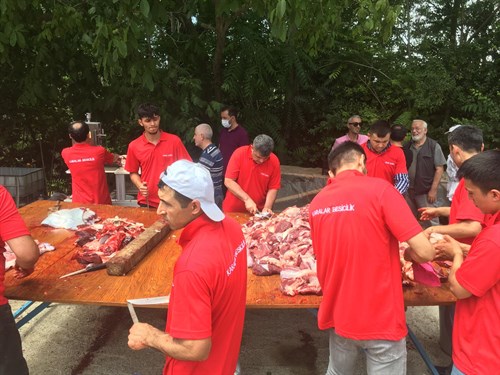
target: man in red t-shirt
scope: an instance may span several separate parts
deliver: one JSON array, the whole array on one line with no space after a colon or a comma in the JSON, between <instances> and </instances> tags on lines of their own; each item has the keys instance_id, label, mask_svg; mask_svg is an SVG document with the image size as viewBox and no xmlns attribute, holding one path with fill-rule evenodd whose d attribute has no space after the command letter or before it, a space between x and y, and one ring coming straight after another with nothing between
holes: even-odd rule
<instances>
[{"instance_id":1,"label":"man in red t-shirt","mask_svg":"<svg viewBox=\"0 0 500 375\"><path fill-rule=\"evenodd\" d=\"M225 198L223 202L223 210L226 212L249 212L254 215L258 210L264 212L272 213L272 207L275 201L280 185L281 178L279 158L272 152L274 145L272 138L264 134L256 136L252 145L238 148L231 157L226 172L224 182L228 190Z\"/></svg>"},{"instance_id":2,"label":"man in red t-shirt","mask_svg":"<svg viewBox=\"0 0 500 375\"><path fill-rule=\"evenodd\" d=\"M21 338L15 324L10 305L4 295L5 288L4 283L5 266L4 249L4 244L7 243L16 256L16 263L15 267L20 277L26 276L33 272L35 264L39 256L39 250L24 222L18 212L12 198L6 189L0 185L0 374L10 374L23 375L29 373L27 365L22 352Z\"/></svg>"},{"instance_id":3,"label":"man in red t-shirt","mask_svg":"<svg viewBox=\"0 0 500 375\"><path fill-rule=\"evenodd\" d=\"M143 207L151 207L155 208L159 206L158 189L159 176L166 168L174 162L181 159L192 160L188 153L180 138L172 134L164 132L160 129L160 117L159 108L152 104L146 103L139 106L137 110L138 119L138 123L144 130L143 134L131 142L128 148L125 168L130 174L131 181L139 190L137 198L138 204Z\"/></svg>"},{"instance_id":4,"label":"man in red t-shirt","mask_svg":"<svg viewBox=\"0 0 500 375\"><path fill-rule=\"evenodd\" d=\"M452 200L451 207L427 207L419 209L421 213L421 220L430 220L439 216L449 216L449 225L440 225L427 228L425 232L429 234L434 233L446 234L465 244L470 245L481 230L484 223L484 214L474 204L468 197L468 193L465 187L464 180L461 179ZM476 127L468 125L462 125L448 134L448 140L451 157L458 168L467 160L482 151L484 147L482 131ZM440 252L437 252L437 256L441 256Z\"/></svg>"},{"instance_id":5,"label":"man in red t-shirt","mask_svg":"<svg viewBox=\"0 0 500 375\"><path fill-rule=\"evenodd\" d=\"M73 142L72 146L62 150L61 155L71 173L72 181L72 201L76 203L107 204L111 204L111 200L107 183L104 166L106 164L118 163L119 159L119 155L111 153L101 146L94 146L89 143L89 125L82 121L75 121L70 124L68 128L69 136Z\"/></svg>"},{"instance_id":6,"label":"man in red t-shirt","mask_svg":"<svg viewBox=\"0 0 500 375\"><path fill-rule=\"evenodd\" d=\"M382 178L392 184L403 195L407 192L409 185L409 179L406 167L406 158L401 148L393 146L390 142L391 129L388 122L384 120L379 120L371 125L368 135L370 139L362 145L364 151L367 157L366 167L368 176Z\"/></svg>"},{"instance_id":7,"label":"man in red t-shirt","mask_svg":"<svg viewBox=\"0 0 500 375\"><path fill-rule=\"evenodd\" d=\"M491 150L476 155L465 161L459 170L458 175L465 179L465 188L475 205L486 215L492 215L486 228L479 233L472 244L466 258L459 242L446 235L444 241L435 245L441 252L445 253L454 260L449 277L450 288L457 298L453 332L453 360L454 366L452 374L497 374L500 368L500 213L500 150Z\"/></svg>"},{"instance_id":8,"label":"man in red t-shirt","mask_svg":"<svg viewBox=\"0 0 500 375\"><path fill-rule=\"evenodd\" d=\"M209 172L202 165L185 160L180 160L172 164L160 178L159 189L160 204L157 211L166 221L172 230L184 228L178 241L182 248L182 252L175 265L165 332L143 323L136 323L130 330L128 346L136 351L150 346L160 351L167 356L163 374L198 374L233 375L236 369L242 335L246 303L246 246L240 225L233 218L225 217L214 201L213 184Z\"/></svg>"},{"instance_id":9,"label":"man in red t-shirt","mask_svg":"<svg viewBox=\"0 0 500 375\"><path fill-rule=\"evenodd\" d=\"M362 147L353 142L346 142L331 152L328 158L330 171L334 176L330 183L314 198L310 205L309 218L313 248L317 259L317 271L323 295L318 314L318 328L330 331L330 359L328 373L352 374L360 349L364 349L369 373L405 374L406 370L406 350L405 337L407 333L405 318L401 270L398 241L407 241L410 247L406 255L419 263L433 259L434 251L404 199L392 185L382 179L366 176L365 155Z\"/></svg>"}]
</instances>

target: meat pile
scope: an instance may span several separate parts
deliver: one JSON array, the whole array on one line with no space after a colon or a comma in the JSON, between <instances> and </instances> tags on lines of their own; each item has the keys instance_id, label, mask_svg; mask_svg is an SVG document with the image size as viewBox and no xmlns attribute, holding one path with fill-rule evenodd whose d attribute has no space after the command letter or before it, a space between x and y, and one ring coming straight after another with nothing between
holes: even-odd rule
<instances>
[{"instance_id":1,"label":"meat pile","mask_svg":"<svg viewBox=\"0 0 500 375\"><path fill-rule=\"evenodd\" d=\"M16 256L7 243L5 243L4 246L5 251L3 253L5 260L5 271L6 271L14 267L16 263ZM34 240L38 247L40 254L41 255L47 252L55 250L54 246L46 242L40 242L36 239ZM19 272L14 276L17 278L21 278L26 276Z\"/></svg>"},{"instance_id":2,"label":"meat pile","mask_svg":"<svg viewBox=\"0 0 500 375\"><path fill-rule=\"evenodd\" d=\"M76 234L78 237L76 244L82 248L76 252L74 257L79 263L84 264L92 263L97 264L105 262L144 231L144 225L128 219L117 217L106 219L100 223L83 226L78 227Z\"/></svg>"},{"instance_id":3,"label":"meat pile","mask_svg":"<svg viewBox=\"0 0 500 375\"><path fill-rule=\"evenodd\" d=\"M316 265L316 260L313 252L308 219L308 205L300 208L293 206L288 208L279 214L268 219L251 218L242 228L247 243L248 263L255 275L262 276L280 274L281 282L281 291L286 295L293 296L299 294L321 294L321 290L317 276Z\"/></svg>"}]
</instances>

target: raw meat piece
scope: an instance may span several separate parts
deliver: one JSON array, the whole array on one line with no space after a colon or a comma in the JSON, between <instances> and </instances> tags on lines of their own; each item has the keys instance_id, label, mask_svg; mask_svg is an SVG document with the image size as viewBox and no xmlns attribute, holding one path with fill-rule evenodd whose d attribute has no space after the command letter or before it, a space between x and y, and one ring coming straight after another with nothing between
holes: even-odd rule
<instances>
[{"instance_id":1,"label":"raw meat piece","mask_svg":"<svg viewBox=\"0 0 500 375\"><path fill-rule=\"evenodd\" d=\"M84 264L93 263L97 264L105 262L113 256L118 251L144 231L144 225L124 218L114 217L92 225L79 227L76 233L79 238L75 243L83 249L76 252L74 257L79 263Z\"/></svg>"},{"instance_id":2,"label":"raw meat piece","mask_svg":"<svg viewBox=\"0 0 500 375\"><path fill-rule=\"evenodd\" d=\"M275 274L281 274L281 289L284 294L292 296L298 294L320 294L321 290L317 278L315 257L313 253L308 218L308 206L300 208L293 206L267 220L260 220L254 217L242 227L246 239L249 262L249 266L255 275L264 276Z\"/></svg>"}]
</instances>

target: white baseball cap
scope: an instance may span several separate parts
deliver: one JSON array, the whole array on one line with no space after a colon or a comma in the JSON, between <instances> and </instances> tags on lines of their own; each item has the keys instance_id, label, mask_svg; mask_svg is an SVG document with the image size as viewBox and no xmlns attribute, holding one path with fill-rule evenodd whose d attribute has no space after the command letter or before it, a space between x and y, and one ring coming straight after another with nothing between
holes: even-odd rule
<instances>
[{"instance_id":1,"label":"white baseball cap","mask_svg":"<svg viewBox=\"0 0 500 375\"><path fill-rule=\"evenodd\" d=\"M167 186L188 198L198 200L204 213L212 220L218 222L223 220L225 215L214 202L214 188L210 173L206 168L199 164L186 160L178 160L170 165L159 177Z\"/></svg>"},{"instance_id":2,"label":"white baseball cap","mask_svg":"<svg viewBox=\"0 0 500 375\"><path fill-rule=\"evenodd\" d=\"M453 131L461 126L460 123L459 125L455 125L450 127L448 131L444 133L447 134L453 132Z\"/></svg>"}]
</instances>

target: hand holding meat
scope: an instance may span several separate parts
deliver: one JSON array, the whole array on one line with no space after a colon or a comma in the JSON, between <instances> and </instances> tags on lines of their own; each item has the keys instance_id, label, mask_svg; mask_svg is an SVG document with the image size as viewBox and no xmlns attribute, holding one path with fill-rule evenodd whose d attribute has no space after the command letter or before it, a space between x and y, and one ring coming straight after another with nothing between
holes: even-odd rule
<instances>
[{"instance_id":1,"label":"hand holding meat","mask_svg":"<svg viewBox=\"0 0 500 375\"><path fill-rule=\"evenodd\" d=\"M436 250L436 258L447 259L453 260L455 254L459 253L463 254L463 252L459 242L445 234L443 240L437 242L434 246Z\"/></svg>"}]
</instances>

